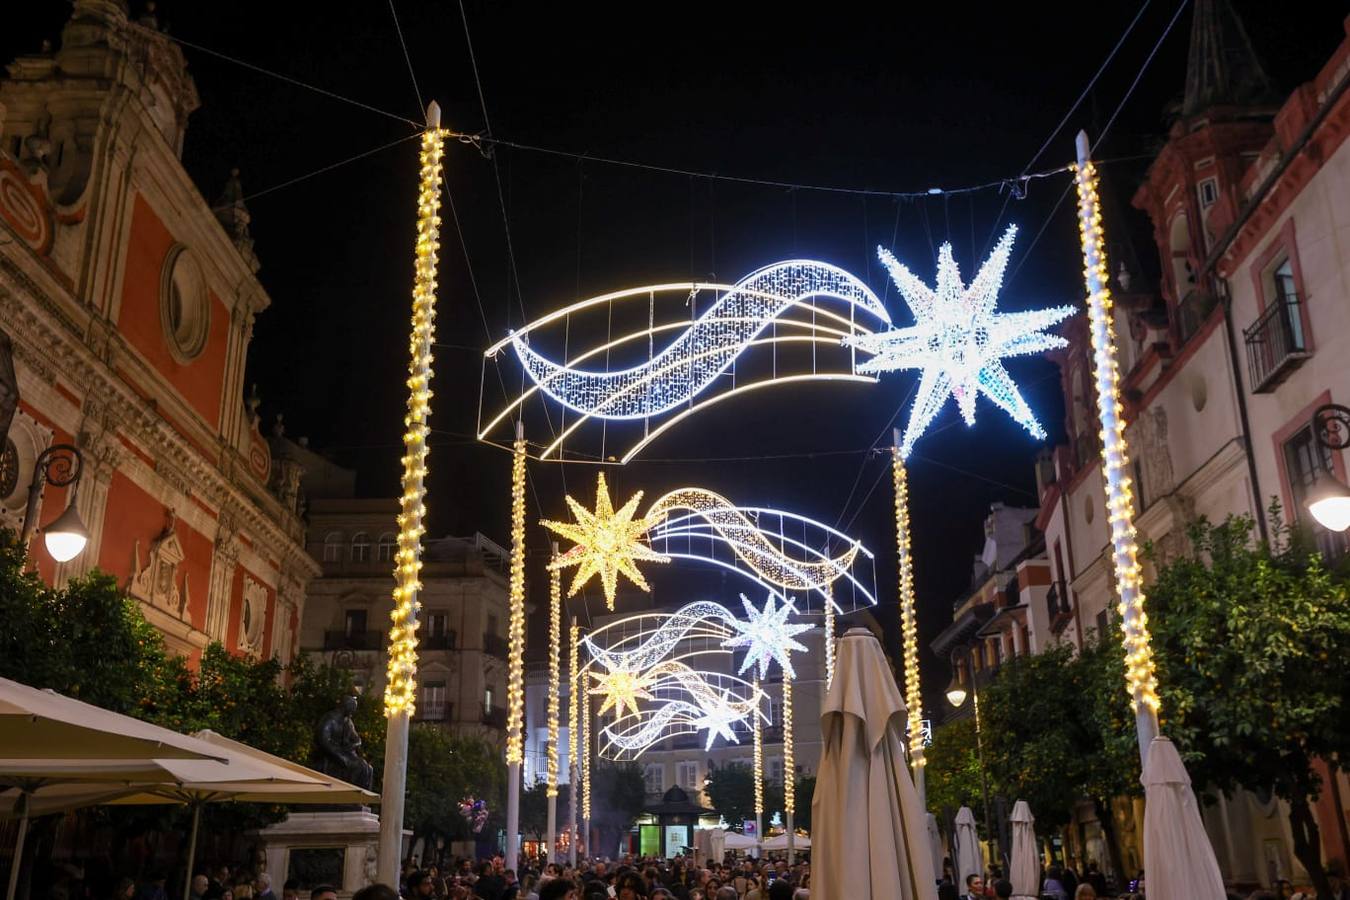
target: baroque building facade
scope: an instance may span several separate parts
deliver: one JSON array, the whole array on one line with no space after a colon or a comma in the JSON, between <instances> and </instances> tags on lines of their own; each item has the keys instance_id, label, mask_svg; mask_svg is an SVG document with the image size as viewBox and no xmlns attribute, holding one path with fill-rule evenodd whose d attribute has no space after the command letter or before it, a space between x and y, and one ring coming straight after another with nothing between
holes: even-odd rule
<instances>
[{"instance_id":1,"label":"baroque building facade","mask_svg":"<svg viewBox=\"0 0 1350 900\"><path fill-rule=\"evenodd\" d=\"M122 0L76 0L58 45L12 60L0 85L0 328L9 335L18 405L0 449L0 526L17 530L22 522L36 459L51 444L74 444L84 459L75 502L91 537L82 554L63 564L51 559L40 539L30 543L31 560L44 579L58 584L95 567L110 573L136 597L171 649L194 660L209 642L218 641L232 652L291 659L308 583L320 567L306 555L291 473L275 466L257 426L256 404L243 399L244 368L255 319L271 303L260 282L237 175L214 207L201 196L180 163L184 134L199 98L181 52L148 16L132 22ZM69 489L47 486L38 508L38 526L51 522L69 503Z\"/></svg>"}]
</instances>

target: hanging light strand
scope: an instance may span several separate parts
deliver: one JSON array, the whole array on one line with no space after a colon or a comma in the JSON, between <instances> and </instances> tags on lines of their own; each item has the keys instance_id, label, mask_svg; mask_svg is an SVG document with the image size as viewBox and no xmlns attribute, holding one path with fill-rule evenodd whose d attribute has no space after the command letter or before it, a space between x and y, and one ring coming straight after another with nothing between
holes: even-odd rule
<instances>
[{"instance_id":1,"label":"hanging light strand","mask_svg":"<svg viewBox=\"0 0 1350 900\"><path fill-rule=\"evenodd\" d=\"M1102 428L1100 434L1106 498L1125 654L1127 683L1135 713L1147 710L1155 716L1160 706L1149 634L1135 528L1133 524L1134 504L1127 446L1124 437L1124 407L1121 401L1109 280L1095 166L1090 162L1073 168L1078 191L1080 234L1083 248L1095 385Z\"/></svg>"},{"instance_id":2,"label":"hanging light strand","mask_svg":"<svg viewBox=\"0 0 1350 900\"><path fill-rule=\"evenodd\" d=\"M764 808L763 772L762 731L761 718L757 711L752 715L753 727L753 761L754 793L754 807L757 820L761 820ZM761 695L759 680L755 678L753 682L753 695L758 699ZM762 835L757 835L757 839L762 839Z\"/></svg>"},{"instance_id":3,"label":"hanging light strand","mask_svg":"<svg viewBox=\"0 0 1350 900\"><path fill-rule=\"evenodd\" d=\"M408 403L405 421L403 468L395 568L384 707L386 716L412 715L415 709L418 636L418 618L424 507L428 427L435 332L439 215L442 179L442 156L446 130L431 126L423 135L420 156L420 174L415 252L415 271L409 351Z\"/></svg>"},{"instance_id":4,"label":"hanging light strand","mask_svg":"<svg viewBox=\"0 0 1350 900\"><path fill-rule=\"evenodd\" d=\"M836 627L833 594L831 590L825 604L824 619L824 651L825 679L827 691L832 685L835 663L835 631Z\"/></svg>"},{"instance_id":5,"label":"hanging light strand","mask_svg":"<svg viewBox=\"0 0 1350 900\"><path fill-rule=\"evenodd\" d=\"M519 429L513 447L511 490L512 509L511 532L512 540L510 561L508 646L507 723L506 763L520 764L523 760L523 712L525 569L525 507L526 443Z\"/></svg>"},{"instance_id":6,"label":"hanging light strand","mask_svg":"<svg viewBox=\"0 0 1350 900\"><path fill-rule=\"evenodd\" d=\"M788 814L795 814L795 798L794 794L795 778L795 761L793 743L793 686L791 678L785 675L782 684L783 758L783 767L784 812Z\"/></svg>"},{"instance_id":7,"label":"hanging light strand","mask_svg":"<svg viewBox=\"0 0 1350 900\"><path fill-rule=\"evenodd\" d=\"M574 776L578 758L577 747L577 740L580 734L579 727L579 711L578 694L582 689L579 683L579 661L580 629L574 617L569 630L569 675L568 727L569 731L568 752L569 778ZM571 785L574 792L577 785Z\"/></svg>"},{"instance_id":8,"label":"hanging light strand","mask_svg":"<svg viewBox=\"0 0 1350 900\"><path fill-rule=\"evenodd\" d=\"M899 446L893 450L893 476L897 545L905 698L908 714L910 760L915 769L925 766L922 702L918 654L918 642L908 505L907 471Z\"/></svg>"},{"instance_id":9,"label":"hanging light strand","mask_svg":"<svg viewBox=\"0 0 1350 900\"><path fill-rule=\"evenodd\" d=\"M547 796L556 797L558 793L559 763L558 749L560 705L561 627L561 585L559 572L554 568L550 573L549 667L549 691L547 701L548 754L547 759Z\"/></svg>"},{"instance_id":10,"label":"hanging light strand","mask_svg":"<svg viewBox=\"0 0 1350 900\"><path fill-rule=\"evenodd\" d=\"M579 748L578 765L581 772L582 782L582 815L584 820L589 821L591 817L591 772L592 758L590 752L590 722L591 718L590 705L588 699L582 698L580 707L581 721L581 743ZM585 837L589 840L589 832Z\"/></svg>"}]
</instances>

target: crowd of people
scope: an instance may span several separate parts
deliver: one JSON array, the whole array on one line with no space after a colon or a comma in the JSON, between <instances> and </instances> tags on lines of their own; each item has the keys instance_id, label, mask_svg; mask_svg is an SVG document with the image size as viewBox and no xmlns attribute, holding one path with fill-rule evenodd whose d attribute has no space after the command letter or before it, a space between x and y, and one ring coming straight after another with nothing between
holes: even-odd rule
<instances>
[{"instance_id":1,"label":"crowd of people","mask_svg":"<svg viewBox=\"0 0 1350 900\"><path fill-rule=\"evenodd\" d=\"M628 855L618 860L579 861L576 867L558 863L532 865L519 873L506 867L500 855L489 861L456 860L444 873L435 865L421 869L406 864L401 894L405 900L625 900L809 900L810 868L805 861L790 866L786 860L746 860L699 864L691 858L660 859ZM374 884L358 893L352 900L398 900L390 887Z\"/></svg>"}]
</instances>

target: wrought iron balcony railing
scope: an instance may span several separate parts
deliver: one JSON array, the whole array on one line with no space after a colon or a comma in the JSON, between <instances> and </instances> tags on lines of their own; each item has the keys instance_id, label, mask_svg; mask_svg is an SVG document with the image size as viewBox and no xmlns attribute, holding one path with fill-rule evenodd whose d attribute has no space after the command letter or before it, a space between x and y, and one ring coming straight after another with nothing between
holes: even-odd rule
<instances>
[{"instance_id":1,"label":"wrought iron balcony railing","mask_svg":"<svg viewBox=\"0 0 1350 900\"><path fill-rule=\"evenodd\" d=\"M324 632L324 650L349 650L370 651L383 649L386 637L385 632L376 630L366 630L360 631L330 630Z\"/></svg>"},{"instance_id":2,"label":"wrought iron balcony railing","mask_svg":"<svg viewBox=\"0 0 1350 900\"><path fill-rule=\"evenodd\" d=\"M1290 293L1277 297L1244 332L1251 388L1254 393L1271 391L1310 356L1302 315L1302 302L1298 295Z\"/></svg>"}]
</instances>

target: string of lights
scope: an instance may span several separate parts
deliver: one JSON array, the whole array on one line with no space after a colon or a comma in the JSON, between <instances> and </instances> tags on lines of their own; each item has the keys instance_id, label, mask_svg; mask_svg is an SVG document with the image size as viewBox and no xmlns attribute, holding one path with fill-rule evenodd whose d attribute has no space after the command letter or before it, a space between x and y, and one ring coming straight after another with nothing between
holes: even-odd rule
<instances>
[{"instance_id":1,"label":"string of lights","mask_svg":"<svg viewBox=\"0 0 1350 900\"><path fill-rule=\"evenodd\" d=\"M422 547L428 426L427 421L430 413L432 348L435 332L436 277L444 131L430 126L423 135L421 148L411 336L409 346L408 405L402 462L403 469L393 593L384 706L386 716L411 716L415 708L417 660L417 619Z\"/></svg>"},{"instance_id":2,"label":"string of lights","mask_svg":"<svg viewBox=\"0 0 1350 900\"><path fill-rule=\"evenodd\" d=\"M509 588L508 660L506 760L508 764L520 764L523 760L523 668L525 629L525 497L526 451L525 441L518 428L513 454L511 486L511 546Z\"/></svg>"},{"instance_id":3,"label":"string of lights","mask_svg":"<svg viewBox=\"0 0 1350 900\"><path fill-rule=\"evenodd\" d=\"M577 739L579 735L579 705L578 700L580 672L579 661L580 639L580 629L574 616L569 629L569 661L568 680L569 688L568 711L568 752L569 778L575 779L577 759Z\"/></svg>"},{"instance_id":4,"label":"string of lights","mask_svg":"<svg viewBox=\"0 0 1350 900\"><path fill-rule=\"evenodd\" d=\"M556 568L549 572L549 593L550 597L547 720L547 796L556 797L558 793L559 763L558 749L560 705L561 610L562 602L560 575Z\"/></svg>"},{"instance_id":5,"label":"string of lights","mask_svg":"<svg viewBox=\"0 0 1350 900\"><path fill-rule=\"evenodd\" d=\"M835 605L832 597L824 604L824 648L825 682L827 691L833 682L835 663Z\"/></svg>"},{"instance_id":6,"label":"string of lights","mask_svg":"<svg viewBox=\"0 0 1350 900\"><path fill-rule=\"evenodd\" d=\"M1125 435L1124 407L1121 400L1109 281L1096 170L1083 151L1084 164L1075 167L1081 240L1083 251L1095 384L1101 428L1101 448L1112 552L1126 660L1126 679L1135 716L1156 717L1160 705L1145 604L1136 533L1133 523L1134 503ZM1080 135L1080 147L1087 140Z\"/></svg>"},{"instance_id":7,"label":"string of lights","mask_svg":"<svg viewBox=\"0 0 1350 900\"><path fill-rule=\"evenodd\" d=\"M784 810L789 819L795 812L795 766L793 724L793 679L787 676L782 682L783 771Z\"/></svg>"},{"instance_id":8,"label":"string of lights","mask_svg":"<svg viewBox=\"0 0 1350 900\"><path fill-rule=\"evenodd\" d=\"M754 808L756 820L756 841L762 840L760 829L764 809L763 760L763 741L761 721L759 716L754 716L753 721L753 752ZM752 683L756 698L761 694L758 676Z\"/></svg>"},{"instance_id":9,"label":"string of lights","mask_svg":"<svg viewBox=\"0 0 1350 900\"><path fill-rule=\"evenodd\" d=\"M899 569L899 584L905 699L908 715L910 760L917 773L925 766L922 721L922 698L919 669L916 607L911 550L907 474L904 460L897 447L893 452L892 466L895 503L897 554Z\"/></svg>"}]
</instances>

